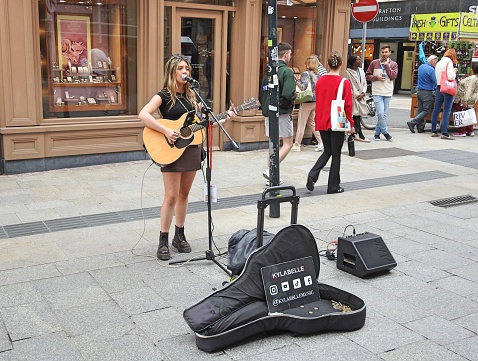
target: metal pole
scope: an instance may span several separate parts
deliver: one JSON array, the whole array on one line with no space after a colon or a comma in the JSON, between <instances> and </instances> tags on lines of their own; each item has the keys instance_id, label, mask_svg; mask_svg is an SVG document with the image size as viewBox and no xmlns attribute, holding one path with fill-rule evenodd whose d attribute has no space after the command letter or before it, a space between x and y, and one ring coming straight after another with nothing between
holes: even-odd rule
<instances>
[{"instance_id":1,"label":"metal pole","mask_svg":"<svg viewBox=\"0 0 478 361\"><path fill-rule=\"evenodd\" d=\"M366 69L364 69L364 64L366 48L366 36L367 24L365 21L363 24L362 45L362 54L361 58L362 62L361 66L364 71L368 70Z\"/></svg>"},{"instance_id":2,"label":"metal pole","mask_svg":"<svg viewBox=\"0 0 478 361\"><path fill-rule=\"evenodd\" d=\"M269 109L268 113L269 123L269 156L270 160L269 173L269 182L270 186L275 186L279 185L279 123L278 125L279 84L277 76L278 59L277 36L277 0L269 0L268 5L268 61L267 70L269 89ZM275 218L280 218L280 203L270 205L270 217ZM271 196L276 196L278 192L271 192Z\"/></svg>"}]
</instances>

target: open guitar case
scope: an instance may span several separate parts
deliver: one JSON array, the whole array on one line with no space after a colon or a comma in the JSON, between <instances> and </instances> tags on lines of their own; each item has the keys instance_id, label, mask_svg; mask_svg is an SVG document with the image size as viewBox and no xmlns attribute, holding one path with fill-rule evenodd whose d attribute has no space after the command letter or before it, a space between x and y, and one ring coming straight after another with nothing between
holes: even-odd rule
<instances>
[{"instance_id":1,"label":"open guitar case","mask_svg":"<svg viewBox=\"0 0 478 361\"><path fill-rule=\"evenodd\" d=\"M296 335L330 331L354 331L364 326L366 314L366 308L363 300L356 296L343 290L318 282L320 299L294 308L290 308L278 313L269 313L261 273L261 268L311 256L313 261L315 274L318 280L320 268L320 261L316 241L309 229L302 225L292 224L278 231L269 243L257 248L250 254L240 275L233 281L185 310L183 316L188 325L195 333L196 344L199 349L209 352L220 350L251 336L273 330L282 330L289 331ZM267 188L263 194L262 200L258 202L259 211L258 224L258 244L261 245L264 209L268 204L291 201L293 208L293 213L297 214L298 197L293 186ZM292 188L294 196L265 199L265 193Z\"/></svg>"}]
</instances>

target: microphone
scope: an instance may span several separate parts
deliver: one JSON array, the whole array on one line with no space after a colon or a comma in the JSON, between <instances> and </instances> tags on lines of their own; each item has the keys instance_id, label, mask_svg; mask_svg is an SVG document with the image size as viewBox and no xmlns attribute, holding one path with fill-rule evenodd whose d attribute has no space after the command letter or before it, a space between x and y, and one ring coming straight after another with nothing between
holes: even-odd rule
<instances>
[{"instance_id":1,"label":"microphone","mask_svg":"<svg viewBox=\"0 0 478 361\"><path fill-rule=\"evenodd\" d=\"M189 77L185 74L183 74L182 77L181 77L183 81L186 81L190 83L198 83L198 81L196 79Z\"/></svg>"}]
</instances>

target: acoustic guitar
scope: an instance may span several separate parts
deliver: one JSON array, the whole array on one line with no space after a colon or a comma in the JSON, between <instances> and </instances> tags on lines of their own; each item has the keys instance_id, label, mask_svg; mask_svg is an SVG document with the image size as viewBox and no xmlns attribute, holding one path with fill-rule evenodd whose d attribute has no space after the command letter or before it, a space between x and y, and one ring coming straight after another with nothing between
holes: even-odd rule
<instances>
[{"instance_id":1,"label":"acoustic guitar","mask_svg":"<svg viewBox=\"0 0 478 361\"><path fill-rule=\"evenodd\" d=\"M208 124L204 121L200 121L196 115L196 111L192 110L184 114L177 120L157 119L158 122L167 128L175 130L180 134L178 139L174 143L170 143L166 136L162 133L147 127L144 128L143 135L144 146L152 159L158 164L165 165L172 163L178 159L189 145L198 145L204 142L205 136L205 132L204 128ZM239 106L234 108L235 113L250 109L258 108L260 105L259 101L254 98L249 99ZM228 115L227 111L215 116L219 120L226 118Z\"/></svg>"}]
</instances>

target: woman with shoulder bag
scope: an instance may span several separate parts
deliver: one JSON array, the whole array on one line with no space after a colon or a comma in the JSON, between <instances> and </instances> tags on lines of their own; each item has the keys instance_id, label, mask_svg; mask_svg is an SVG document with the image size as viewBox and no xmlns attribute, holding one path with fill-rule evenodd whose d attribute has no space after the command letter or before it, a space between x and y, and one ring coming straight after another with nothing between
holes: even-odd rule
<instances>
[{"instance_id":1,"label":"woman with shoulder bag","mask_svg":"<svg viewBox=\"0 0 478 361\"><path fill-rule=\"evenodd\" d=\"M307 57L305 64L306 70L301 75L299 80L297 82L297 86L302 90L307 89L309 82L311 85L313 93L313 97L310 101L301 103L299 110L296 135L294 145L293 143L292 151L301 151L301 144L306 126L311 130L318 143L315 150L320 152L323 148L322 141L319 132L315 130L315 106L316 102L315 93L315 85L321 76L327 73L326 69L323 66L316 55L311 55Z\"/></svg>"},{"instance_id":2,"label":"woman with shoulder bag","mask_svg":"<svg viewBox=\"0 0 478 361\"><path fill-rule=\"evenodd\" d=\"M344 132L338 131L332 131L331 116L331 106L333 101L337 99L338 95L344 100L344 111L348 122L350 123L350 133L355 134L352 108L353 104L351 87L349 81L340 75L340 69L343 63L341 54L335 51L329 55L327 62L330 68L330 72L319 79L316 85L316 97L317 95L316 108L315 129L319 131L324 145L324 151L318 159L308 174L306 186L309 191L313 191L314 185L318 179L320 171L324 168L331 156L332 158L328 179L327 194L339 193L343 193L344 189L340 185L340 174L341 152L344 142ZM342 94L338 93L342 83Z\"/></svg>"},{"instance_id":3,"label":"woman with shoulder bag","mask_svg":"<svg viewBox=\"0 0 478 361\"><path fill-rule=\"evenodd\" d=\"M453 140L454 138L448 134L449 117L451 112L454 96L440 91L442 86L441 83L442 73L446 71L446 78L451 81L455 80L457 69L453 66L458 63L455 49L448 49L444 54L441 60L435 65L435 73L437 81L436 96L431 120L432 130L432 137L438 137L437 126L438 117L443 104L443 110L440 130L441 128L441 139Z\"/></svg>"},{"instance_id":4,"label":"woman with shoulder bag","mask_svg":"<svg viewBox=\"0 0 478 361\"><path fill-rule=\"evenodd\" d=\"M364 136L361 127L361 117L368 114L368 109L365 100L365 96L367 89L367 84L365 76L365 73L361 67L361 58L356 55L351 55L348 59L347 64L348 66L346 74L346 78L350 81L352 89L353 103L353 115L355 131L358 137L354 137L357 141L370 142L370 140Z\"/></svg>"}]
</instances>

